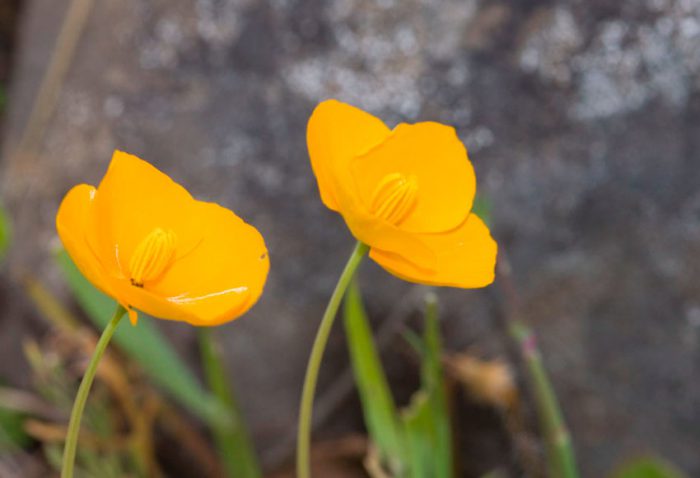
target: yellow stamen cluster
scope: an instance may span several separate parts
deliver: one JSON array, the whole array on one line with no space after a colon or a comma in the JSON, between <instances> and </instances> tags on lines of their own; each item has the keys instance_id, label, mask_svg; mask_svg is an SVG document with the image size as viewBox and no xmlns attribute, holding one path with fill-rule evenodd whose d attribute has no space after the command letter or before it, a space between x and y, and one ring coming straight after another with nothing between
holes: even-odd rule
<instances>
[{"instance_id":1,"label":"yellow stamen cluster","mask_svg":"<svg viewBox=\"0 0 700 478\"><path fill-rule=\"evenodd\" d=\"M399 173L393 173L385 176L379 183L374 191L370 206L370 210L375 216L395 225L399 225L415 207L417 200L418 185L415 176L411 176L407 177Z\"/></svg>"},{"instance_id":2,"label":"yellow stamen cluster","mask_svg":"<svg viewBox=\"0 0 700 478\"><path fill-rule=\"evenodd\" d=\"M155 228L142 240L136 248L130 260L129 267L131 284L137 287L143 287L145 282L158 279L170 264L174 256L176 247L176 236L173 231L159 228Z\"/></svg>"}]
</instances>

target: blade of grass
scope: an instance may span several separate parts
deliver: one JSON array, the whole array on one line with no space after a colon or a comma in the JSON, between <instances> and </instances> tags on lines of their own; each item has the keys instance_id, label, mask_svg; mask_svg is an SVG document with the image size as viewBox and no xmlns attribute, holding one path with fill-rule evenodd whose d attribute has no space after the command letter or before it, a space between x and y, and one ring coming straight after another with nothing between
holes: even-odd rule
<instances>
[{"instance_id":1,"label":"blade of grass","mask_svg":"<svg viewBox=\"0 0 700 478\"><path fill-rule=\"evenodd\" d=\"M426 295L426 320L424 338L426 355L423 360L422 374L423 378L423 387L428 393L431 416L431 422L434 429L434 463L436 476L447 478L453 476L453 461L452 438L448 404L442 364L442 346L439 328L437 296L431 292Z\"/></svg>"},{"instance_id":2,"label":"blade of grass","mask_svg":"<svg viewBox=\"0 0 700 478\"><path fill-rule=\"evenodd\" d=\"M30 276L27 276L24 281L26 291L41 314L55 327L60 330L66 331L75 331L79 326L78 321L64 306L41 282Z\"/></svg>"},{"instance_id":3,"label":"blade of grass","mask_svg":"<svg viewBox=\"0 0 700 478\"><path fill-rule=\"evenodd\" d=\"M10 221L8 216L1 204L0 206L0 260L3 258L9 245L11 233Z\"/></svg>"},{"instance_id":4,"label":"blade of grass","mask_svg":"<svg viewBox=\"0 0 700 478\"><path fill-rule=\"evenodd\" d=\"M548 451L547 455L549 468L552 476L564 478L578 478L578 472L570 437L553 387L550 381L538 349L535 344L536 339L530 328L519 322L512 322L509 326L509 331L514 340L519 344L534 395L539 418L546 438Z\"/></svg>"},{"instance_id":5,"label":"blade of grass","mask_svg":"<svg viewBox=\"0 0 700 478\"><path fill-rule=\"evenodd\" d=\"M474 202L472 208L472 213L476 215L481 219L490 227L492 224L492 204L488 197L477 194L474 199Z\"/></svg>"},{"instance_id":6,"label":"blade of grass","mask_svg":"<svg viewBox=\"0 0 700 478\"><path fill-rule=\"evenodd\" d=\"M399 424L398 412L376 349L357 282L353 281L346 294L344 304L344 323L353 372L361 401L366 425L371 438L378 449L382 462L396 476L400 476L405 465L403 457L403 441Z\"/></svg>"},{"instance_id":7,"label":"blade of grass","mask_svg":"<svg viewBox=\"0 0 700 478\"><path fill-rule=\"evenodd\" d=\"M629 463L624 466L612 475L612 478L686 478L686 475L673 466L665 461L655 457L644 457Z\"/></svg>"},{"instance_id":8,"label":"blade of grass","mask_svg":"<svg viewBox=\"0 0 700 478\"><path fill-rule=\"evenodd\" d=\"M227 408L231 418L230 422L214 423L211 427L221 460L231 478L260 478L262 474L255 452L254 448L244 425L243 417L234 395L220 352L209 328L199 328L198 333L202 364L209 389Z\"/></svg>"},{"instance_id":9,"label":"blade of grass","mask_svg":"<svg viewBox=\"0 0 700 478\"><path fill-rule=\"evenodd\" d=\"M426 353L424 341L421 335L410 329L407 329L402 332L401 336L408 344L418 356L422 357Z\"/></svg>"},{"instance_id":10,"label":"blade of grass","mask_svg":"<svg viewBox=\"0 0 700 478\"><path fill-rule=\"evenodd\" d=\"M217 398L205 391L187 366L178 356L172 347L163 336L146 317L142 317L137 327L133 327L126 320L120 323L114 337L114 342L126 353L137 362L148 375L160 388L192 413L208 423L215 424L232 420L225 408ZM95 288L80 272L65 251L61 250L55 257L76 299L99 330L103 330L110 318L110 312L115 306L115 302Z\"/></svg>"},{"instance_id":11,"label":"blade of grass","mask_svg":"<svg viewBox=\"0 0 700 478\"><path fill-rule=\"evenodd\" d=\"M437 311L437 298L434 293L429 293L426 297L425 328L422 338L415 348L421 353L421 389L415 393L408 408L403 411L402 420L405 431L411 470L410 476L414 478L432 477L439 478L451 478L453 474L453 457L451 427L441 358L442 350Z\"/></svg>"},{"instance_id":12,"label":"blade of grass","mask_svg":"<svg viewBox=\"0 0 700 478\"><path fill-rule=\"evenodd\" d=\"M435 447L435 428L432 422L431 400L429 394L424 390L418 390L413 396L409 406L402 410L401 419L405 434L406 452L409 468L408 476L412 478L443 478L443 476L435 474L434 454L438 451Z\"/></svg>"},{"instance_id":13,"label":"blade of grass","mask_svg":"<svg viewBox=\"0 0 700 478\"><path fill-rule=\"evenodd\" d=\"M508 333L516 346L524 363L527 379L532 391L542 432L545 437L547 447L546 460L551 476L559 478L579 478L579 474L574 449L566 423L553 386L543 362L534 331L520 317L521 303L512 276L512 271L506 253L501 248L496 268L498 279L506 300L505 316Z\"/></svg>"}]
</instances>

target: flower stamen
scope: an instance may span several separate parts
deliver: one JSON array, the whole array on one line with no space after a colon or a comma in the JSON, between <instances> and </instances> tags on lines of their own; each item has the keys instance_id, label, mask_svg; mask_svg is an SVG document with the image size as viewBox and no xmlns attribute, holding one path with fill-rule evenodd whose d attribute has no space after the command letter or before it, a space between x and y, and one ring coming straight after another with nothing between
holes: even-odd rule
<instances>
[{"instance_id":1,"label":"flower stamen","mask_svg":"<svg viewBox=\"0 0 700 478\"><path fill-rule=\"evenodd\" d=\"M143 287L146 281L152 281L158 279L171 263L175 253L176 241L176 236L173 231L156 228L149 233L139 244L136 248L129 262L130 280L132 285L138 287Z\"/></svg>"},{"instance_id":2,"label":"flower stamen","mask_svg":"<svg viewBox=\"0 0 700 478\"><path fill-rule=\"evenodd\" d=\"M375 189L370 206L370 211L376 216L394 225L398 225L407 218L410 212L416 207L418 186L416 178L412 175L407 177L399 173L392 173L385 176L379 183Z\"/></svg>"}]
</instances>

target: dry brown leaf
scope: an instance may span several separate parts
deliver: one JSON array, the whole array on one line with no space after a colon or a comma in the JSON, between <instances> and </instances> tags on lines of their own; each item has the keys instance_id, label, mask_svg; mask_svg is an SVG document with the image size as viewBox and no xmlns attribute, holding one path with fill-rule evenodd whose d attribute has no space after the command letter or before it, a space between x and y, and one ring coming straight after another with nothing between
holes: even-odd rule
<instances>
[{"instance_id":1,"label":"dry brown leaf","mask_svg":"<svg viewBox=\"0 0 700 478\"><path fill-rule=\"evenodd\" d=\"M325 478L366 478L366 474L361 462L367 453L368 446L366 437L353 434L336 439L315 443L312 447L312 475ZM296 475L292 467L286 467L281 471L267 475L267 478L294 478Z\"/></svg>"},{"instance_id":2,"label":"dry brown leaf","mask_svg":"<svg viewBox=\"0 0 700 478\"><path fill-rule=\"evenodd\" d=\"M445 359L446 367L451 376L464 386L465 390L479 402L504 410L510 410L517 401L517 389L512 372L508 364L499 359L491 360L482 360L465 353L452 355Z\"/></svg>"}]
</instances>

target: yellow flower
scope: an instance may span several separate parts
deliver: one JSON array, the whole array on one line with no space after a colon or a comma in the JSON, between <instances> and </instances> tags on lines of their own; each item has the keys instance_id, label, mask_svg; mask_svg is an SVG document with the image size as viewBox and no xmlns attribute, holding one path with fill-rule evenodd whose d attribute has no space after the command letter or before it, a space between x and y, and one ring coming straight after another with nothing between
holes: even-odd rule
<instances>
[{"instance_id":1,"label":"yellow flower","mask_svg":"<svg viewBox=\"0 0 700 478\"><path fill-rule=\"evenodd\" d=\"M138 310L159 318L182 321L199 326L217 325L237 318L251 308L262 293L269 267L268 253L261 234L229 210L213 203L197 201L181 186L151 165L132 155L116 151L106 174L98 188L85 184L75 186L65 197L59 209L56 220L58 233L66 249L80 270L92 283L127 309L132 323L136 323Z\"/></svg>"},{"instance_id":2,"label":"yellow flower","mask_svg":"<svg viewBox=\"0 0 700 478\"><path fill-rule=\"evenodd\" d=\"M432 122L399 125L391 131L380 119L349 105L329 99L317 106L308 123L307 140L312 166L317 179L322 200L327 207L340 213L354 236L370 247L370 257L391 273L403 279L424 284L468 288L483 287L493 282L497 247L486 226L471 210L476 188L475 175L466 150L451 127Z\"/></svg>"}]
</instances>

